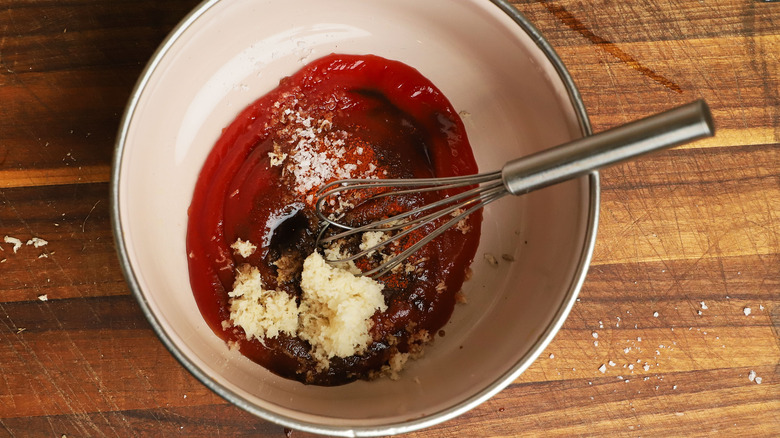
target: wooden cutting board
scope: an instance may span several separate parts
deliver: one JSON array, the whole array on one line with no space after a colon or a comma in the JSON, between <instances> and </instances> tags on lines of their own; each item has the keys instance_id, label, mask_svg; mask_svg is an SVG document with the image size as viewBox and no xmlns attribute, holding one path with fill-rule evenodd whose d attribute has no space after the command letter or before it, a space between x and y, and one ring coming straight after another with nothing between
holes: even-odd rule
<instances>
[{"instance_id":1,"label":"wooden cutting board","mask_svg":"<svg viewBox=\"0 0 780 438\"><path fill-rule=\"evenodd\" d=\"M748 0L645 1L511 1L545 35L567 65L580 91L596 132L701 97L711 105L718 131L715 137L603 171L601 217L593 263L579 299L560 333L536 363L508 388L466 415L411 436L780 436L780 3ZM194 0L117 2L104 0L55 2L0 0L0 234L21 240L16 253L12 243L0 243L0 437L183 436L308 436L258 419L223 401L189 375L159 343L127 289L118 265L110 227L108 185L115 135L126 100L145 62L170 29L198 3Z\"/></svg>"}]
</instances>

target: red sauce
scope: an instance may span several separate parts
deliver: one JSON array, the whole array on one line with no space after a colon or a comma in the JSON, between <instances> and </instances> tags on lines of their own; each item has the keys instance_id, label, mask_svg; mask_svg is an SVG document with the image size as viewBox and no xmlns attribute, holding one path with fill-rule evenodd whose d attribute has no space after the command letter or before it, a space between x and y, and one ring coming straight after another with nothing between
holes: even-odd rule
<instances>
[{"instance_id":1,"label":"red sauce","mask_svg":"<svg viewBox=\"0 0 780 438\"><path fill-rule=\"evenodd\" d=\"M372 340L366 352L359 356L331 359L327 370L319 370L309 353L310 345L297 337L281 334L277 338L247 340L241 328L222 326L230 318L228 293L233 287L236 267L247 262L259 269L266 289L284 290L292 296L300 298L300 266L292 266L290 278L280 275L280 269L275 263L285 256L299 261L314 250L318 221L314 213L312 194L324 184L345 176L358 177L369 175L382 178L439 177L477 173L477 167L461 120L442 93L416 70L404 64L374 56L332 55L314 61L292 76L282 79L279 86L243 110L222 134L207 159L199 177L189 211L187 241L191 286L201 313L212 330L224 340L239 346L241 353L279 375L311 384L334 385L375 377L394 354L412 352L420 346L424 333L436 334L450 318L455 302L478 244L481 215L472 213L460 229L450 229L411 258L418 268L412 272L401 272L378 279L386 284L383 292L388 309L373 316ZM345 219L356 224L385 216L389 210L407 208L430 200L433 195L420 194L403 199L359 206ZM257 251L245 259L229 248L239 238L257 244ZM336 163L338 167L305 169L319 159ZM300 176L291 172L294 156Z\"/></svg>"}]
</instances>

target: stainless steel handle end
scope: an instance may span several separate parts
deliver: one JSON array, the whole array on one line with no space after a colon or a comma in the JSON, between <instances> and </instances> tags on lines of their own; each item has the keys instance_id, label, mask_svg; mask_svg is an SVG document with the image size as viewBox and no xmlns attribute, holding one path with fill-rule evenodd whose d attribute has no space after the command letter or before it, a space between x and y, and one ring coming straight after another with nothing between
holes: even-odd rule
<instances>
[{"instance_id":1,"label":"stainless steel handle end","mask_svg":"<svg viewBox=\"0 0 780 438\"><path fill-rule=\"evenodd\" d=\"M715 127L708 105L701 99L688 104L586 137L509 162L502 168L502 179L508 191L514 195L518 195L586 174L593 171L635 158L650 152L679 145L714 135Z\"/></svg>"}]
</instances>

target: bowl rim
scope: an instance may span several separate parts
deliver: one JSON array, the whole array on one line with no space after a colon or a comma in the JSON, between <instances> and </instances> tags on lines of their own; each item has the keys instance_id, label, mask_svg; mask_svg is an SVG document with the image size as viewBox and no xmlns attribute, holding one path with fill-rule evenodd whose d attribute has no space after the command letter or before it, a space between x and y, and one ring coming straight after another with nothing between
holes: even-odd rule
<instances>
[{"instance_id":1,"label":"bowl rim","mask_svg":"<svg viewBox=\"0 0 780 438\"><path fill-rule=\"evenodd\" d=\"M420 418L379 426L357 426L341 427L324 425L298 419L268 411L257 406L211 378L182 352L165 332L162 325L154 314L141 288L126 247L120 212L120 173L128 134L133 116L142 94L163 57L190 26L221 0L204 0L186 15L166 37L151 57L138 79L130 96L120 123L113 156L110 186L110 211L114 241L121 268L130 290L155 333L165 347L181 365L206 387L232 404L258 417L285 427L312 433L342 436L375 436L407 433L436 425L456 417L474 408L502 390L522 374L546 348L564 323L574 304L585 279L592 258L598 226L600 199L600 178L597 170L588 174L589 207L583 248L571 283L551 323L537 338L532 349L510 369L476 394L453 406ZM570 102L575 113L583 136L592 135L591 125L580 94L564 64L550 44L526 17L506 0L488 0L495 6L508 15L533 41L554 68L567 91Z\"/></svg>"}]
</instances>

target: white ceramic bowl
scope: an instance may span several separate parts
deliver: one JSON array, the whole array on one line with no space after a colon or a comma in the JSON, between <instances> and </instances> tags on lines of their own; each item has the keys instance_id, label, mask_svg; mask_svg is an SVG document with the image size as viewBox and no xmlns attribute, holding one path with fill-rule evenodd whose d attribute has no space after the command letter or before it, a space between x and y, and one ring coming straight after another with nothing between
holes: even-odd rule
<instances>
[{"instance_id":1,"label":"white ceramic bowl","mask_svg":"<svg viewBox=\"0 0 780 438\"><path fill-rule=\"evenodd\" d=\"M401 380L361 381L338 387L309 386L280 378L231 350L206 327L190 290L185 243L187 212L198 173L215 140L241 109L277 85L278 81L314 59L330 53L373 54L411 64L441 89L462 116L481 171L497 169L506 161L589 133L589 124L577 92L561 62L537 31L507 3L497 0L292 0L205 1L176 28L151 60L132 95L118 137L113 176L113 219L117 246L128 283L161 341L192 374L221 396L252 413L288 427L326 434L372 436L412 431L450 419L489 398L519 376L545 348L564 321L584 279L593 246L598 212L598 177L596 173L519 198L504 199L485 210L481 244L472 267L474 275L463 287L469 303L457 306L444 336L433 344L422 359L410 363ZM482 259L487 252L500 260L497 269ZM514 262L503 261L502 254L513 255Z\"/></svg>"}]
</instances>

